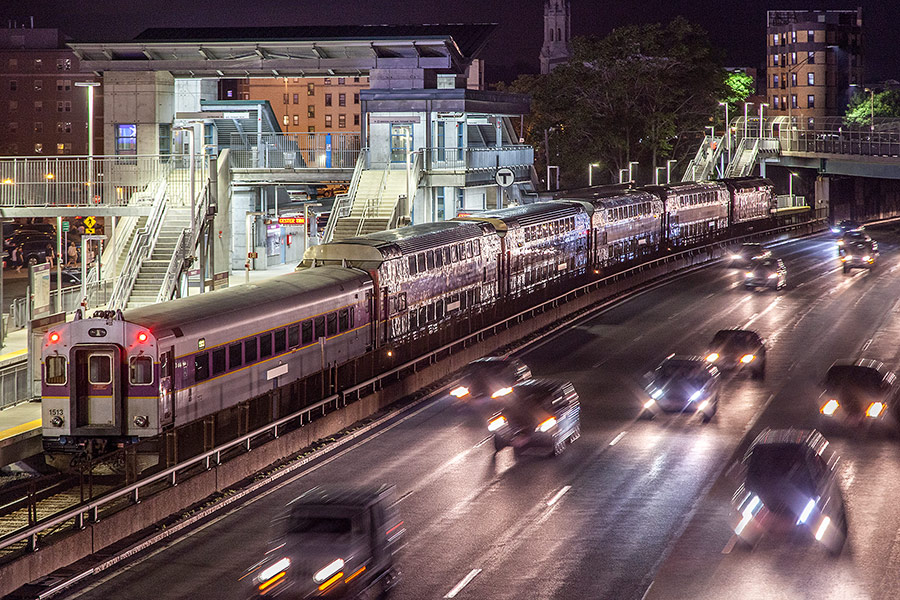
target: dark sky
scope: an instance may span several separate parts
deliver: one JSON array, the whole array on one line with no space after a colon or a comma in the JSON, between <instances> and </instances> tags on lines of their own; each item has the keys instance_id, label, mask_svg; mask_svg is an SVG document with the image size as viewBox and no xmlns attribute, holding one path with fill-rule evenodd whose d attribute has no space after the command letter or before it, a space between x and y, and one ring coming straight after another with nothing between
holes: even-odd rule
<instances>
[{"instance_id":1,"label":"dark sky","mask_svg":"<svg viewBox=\"0 0 900 600\"><path fill-rule=\"evenodd\" d=\"M487 61L487 80L510 79L520 72L536 72L542 36L543 0L170 0L163 2L124 0L5 0L0 3L0 14L5 24L9 19L24 20L33 15L37 27L58 27L77 41L128 40L149 27L195 26L380 24L385 23L452 23L497 22L500 26L482 55ZM573 35L605 35L615 27L636 23L665 22L680 14L706 28L714 45L725 49L727 66L763 67L766 9L844 9L863 8L864 48L868 82L900 78L900 0L797 1L785 0L616 0L601 2L594 0L571 0Z\"/></svg>"}]
</instances>

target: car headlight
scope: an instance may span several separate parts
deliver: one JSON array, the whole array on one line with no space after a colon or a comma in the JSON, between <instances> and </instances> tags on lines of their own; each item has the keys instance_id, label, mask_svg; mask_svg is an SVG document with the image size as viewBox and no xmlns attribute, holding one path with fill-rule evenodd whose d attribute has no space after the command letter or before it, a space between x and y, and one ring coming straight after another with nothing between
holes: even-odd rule
<instances>
[{"instance_id":1,"label":"car headlight","mask_svg":"<svg viewBox=\"0 0 900 600\"><path fill-rule=\"evenodd\" d=\"M872 402L868 407L866 411L866 416L872 418L878 418L883 411L885 407L884 403L880 402Z\"/></svg>"},{"instance_id":2,"label":"car headlight","mask_svg":"<svg viewBox=\"0 0 900 600\"><path fill-rule=\"evenodd\" d=\"M772 273L768 275L768 278L771 279L775 278L779 275L776 273Z\"/></svg>"},{"instance_id":3,"label":"car headlight","mask_svg":"<svg viewBox=\"0 0 900 600\"><path fill-rule=\"evenodd\" d=\"M840 228L836 227L834 227L830 230L834 233L840 233Z\"/></svg>"},{"instance_id":4,"label":"car headlight","mask_svg":"<svg viewBox=\"0 0 900 600\"><path fill-rule=\"evenodd\" d=\"M663 391L660 389L656 389L650 394L652 399L655 400L659 398L663 395Z\"/></svg>"},{"instance_id":5,"label":"car headlight","mask_svg":"<svg viewBox=\"0 0 900 600\"><path fill-rule=\"evenodd\" d=\"M800 515L796 523L797 525L805 523L812 511L816 504L816 500L810 498Z\"/></svg>"},{"instance_id":6,"label":"car headlight","mask_svg":"<svg viewBox=\"0 0 900 600\"><path fill-rule=\"evenodd\" d=\"M546 432L552 428L558 423L555 417L550 417L541 423L535 430L541 432Z\"/></svg>"},{"instance_id":7,"label":"car headlight","mask_svg":"<svg viewBox=\"0 0 900 600\"><path fill-rule=\"evenodd\" d=\"M696 390L690 397L690 401L692 402L698 399L702 396L702 390Z\"/></svg>"},{"instance_id":8,"label":"car headlight","mask_svg":"<svg viewBox=\"0 0 900 600\"><path fill-rule=\"evenodd\" d=\"M459 386L450 392L451 395L457 398L461 398L469 394L469 389L464 386Z\"/></svg>"},{"instance_id":9,"label":"car headlight","mask_svg":"<svg viewBox=\"0 0 900 600\"><path fill-rule=\"evenodd\" d=\"M643 407L646 409L651 409L655 403L655 399L649 399L644 403Z\"/></svg>"},{"instance_id":10,"label":"car headlight","mask_svg":"<svg viewBox=\"0 0 900 600\"><path fill-rule=\"evenodd\" d=\"M745 355L741 357L740 362L743 364L748 364L754 360L755 359L755 355L751 354L745 354Z\"/></svg>"},{"instance_id":11,"label":"car headlight","mask_svg":"<svg viewBox=\"0 0 900 600\"><path fill-rule=\"evenodd\" d=\"M321 583L330 578L341 570L344 566L344 559L338 558L321 569L314 574L313 578L317 583Z\"/></svg>"},{"instance_id":12,"label":"car headlight","mask_svg":"<svg viewBox=\"0 0 900 600\"><path fill-rule=\"evenodd\" d=\"M256 579L259 591L262 592L274 585L278 585L281 580L285 577L287 569L290 567L291 561L286 556L260 572Z\"/></svg>"},{"instance_id":13,"label":"car headlight","mask_svg":"<svg viewBox=\"0 0 900 600\"><path fill-rule=\"evenodd\" d=\"M706 356L706 361L710 362L714 362L717 361L720 356L717 352L713 352Z\"/></svg>"},{"instance_id":14,"label":"car headlight","mask_svg":"<svg viewBox=\"0 0 900 600\"><path fill-rule=\"evenodd\" d=\"M732 254L731 257L732 260L739 260L743 258L740 254Z\"/></svg>"},{"instance_id":15,"label":"car headlight","mask_svg":"<svg viewBox=\"0 0 900 600\"><path fill-rule=\"evenodd\" d=\"M847 262L847 261L852 259L852 255L845 255L841 258L842 262Z\"/></svg>"},{"instance_id":16,"label":"car headlight","mask_svg":"<svg viewBox=\"0 0 900 600\"><path fill-rule=\"evenodd\" d=\"M844 241L843 240L839 240L837 243L837 247L838 245L839 247L844 245Z\"/></svg>"},{"instance_id":17,"label":"car headlight","mask_svg":"<svg viewBox=\"0 0 900 600\"><path fill-rule=\"evenodd\" d=\"M745 277L749 278L753 276L753 273L750 271L748 271L745 273Z\"/></svg>"},{"instance_id":18,"label":"car headlight","mask_svg":"<svg viewBox=\"0 0 900 600\"><path fill-rule=\"evenodd\" d=\"M488 430L492 432L496 431L505 425L507 421L505 417L500 415L488 422Z\"/></svg>"},{"instance_id":19,"label":"car headlight","mask_svg":"<svg viewBox=\"0 0 900 600\"><path fill-rule=\"evenodd\" d=\"M491 396L492 400L509 394L513 391L511 387L504 387L494 392Z\"/></svg>"},{"instance_id":20,"label":"car headlight","mask_svg":"<svg viewBox=\"0 0 900 600\"><path fill-rule=\"evenodd\" d=\"M821 413L827 416L832 416L839 407L840 405L836 399L829 399L820 409Z\"/></svg>"},{"instance_id":21,"label":"car headlight","mask_svg":"<svg viewBox=\"0 0 900 600\"><path fill-rule=\"evenodd\" d=\"M763 505L759 497L754 494L752 497L740 511L742 516L741 520L735 528L735 534L740 535L746 526L753 518L758 511L762 509Z\"/></svg>"},{"instance_id":22,"label":"car headlight","mask_svg":"<svg viewBox=\"0 0 900 600\"><path fill-rule=\"evenodd\" d=\"M863 255L863 260L868 262L869 260L870 262L871 258L869 255L865 255L864 257Z\"/></svg>"},{"instance_id":23,"label":"car headlight","mask_svg":"<svg viewBox=\"0 0 900 600\"><path fill-rule=\"evenodd\" d=\"M825 516L822 520L815 534L815 538L817 541L821 541L830 523L830 517Z\"/></svg>"}]
</instances>

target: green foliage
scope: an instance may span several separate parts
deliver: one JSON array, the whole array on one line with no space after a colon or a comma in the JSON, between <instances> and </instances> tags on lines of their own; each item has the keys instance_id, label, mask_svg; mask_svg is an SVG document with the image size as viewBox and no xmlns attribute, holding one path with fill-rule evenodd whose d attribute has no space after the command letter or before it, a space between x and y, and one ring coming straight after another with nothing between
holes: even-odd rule
<instances>
[{"instance_id":1,"label":"green foliage","mask_svg":"<svg viewBox=\"0 0 900 600\"><path fill-rule=\"evenodd\" d=\"M671 157L682 157L696 150L696 132L702 132L727 91L719 54L710 47L705 31L679 17L667 24L635 25L615 29L605 38L574 38L573 57L569 62L554 69L548 76L522 76L508 89L532 95L532 108L526 137L540 152L539 174L546 163L547 145L550 150L550 164L561 165L566 186L586 182L588 163L600 162L610 181L616 181L619 169L627 168L629 161L641 161L641 180L653 179L651 168Z\"/></svg>"},{"instance_id":2,"label":"green foliage","mask_svg":"<svg viewBox=\"0 0 900 600\"><path fill-rule=\"evenodd\" d=\"M864 91L857 92L851 99L846 110L844 119L847 124L866 125L871 125L873 113L875 118L882 117L900 117L900 90L889 89L872 94Z\"/></svg>"}]
</instances>

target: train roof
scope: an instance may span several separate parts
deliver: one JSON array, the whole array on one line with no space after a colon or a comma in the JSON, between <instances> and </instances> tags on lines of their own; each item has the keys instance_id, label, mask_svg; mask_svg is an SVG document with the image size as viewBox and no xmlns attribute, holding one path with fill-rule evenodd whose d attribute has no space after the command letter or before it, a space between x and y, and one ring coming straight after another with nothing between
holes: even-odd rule
<instances>
[{"instance_id":1,"label":"train roof","mask_svg":"<svg viewBox=\"0 0 900 600\"><path fill-rule=\"evenodd\" d=\"M332 298L335 293L335 288L350 291L364 287L371 281L368 275L360 271L333 267L323 267L278 276L255 284L245 284L209 293L124 311L124 320L149 328L158 339L171 332L178 336L180 328L209 319L220 319L229 324L222 327L234 325L238 318L229 314L249 312L256 314L276 314L282 310L288 310L300 304L312 304Z\"/></svg>"},{"instance_id":2,"label":"train roof","mask_svg":"<svg viewBox=\"0 0 900 600\"><path fill-rule=\"evenodd\" d=\"M584 199L588 201L598 210L613 208L621 206L626 206L649 201L660 201L660 197L645 190L621 190L617 191L609 190L605 191L595 193L593 197Z\"/></svg>"},{"instance_id":3,"label":"train roof","mask_svg":"<svg viewBox=\"0 0 900 600\"><path fill-rule=\"evenodd\" d=\"M455 221L441 221L388 230L311 247L304 254L303 266L310 266L314 264L345 264L365 269L377 269L384 260L444 246L448 244L480 238L494 231L484 224Z\"/></svg>"},{"instance_id":4,"label":"train roof","mask_svg":"<svg viewBox=\"0 0 900 600\"><path fill-rule=\"evenodd\" d=\"M567 190L557 191L551 193L553 200L562 200L573 199L588 200L599 197L605 197L627 193L632 187L630 183L619 183L615 184L605 184ZM544 195L550 192L543 192Z\"/></svg>"},{"instance_id":5,"label":"train roof","mask_svg":"<svg viewBox=\"0 0 900 600\"><path fill-rule=\"evenodd\" d=\"M695 191L705 191L710 189L719 188L723 185L721 181L700 181L698 182L691 181L687 182L677 182L660 185L654 185L644 186L640 189L665 196L674 193L680 194L689 193Z\"/></svg>"},{"instance_id":6,"label":"train roof","mask_svg":"<svg viewBox=\"0 0 900 600\"><path fill-rule=\"evenodd\" d=\"M766 188L773 188L774 186L772 181L766 178L758 177L743 177L739 178L730 178L722 180L729 188L733 190L737 189Z\"/></svg>"},{"instance_id":7,"label":"train roof","mask_svg":"<svg viewBox=\"0 0 900 600\"><path fill-rule=\"evenodd\" d=\"M508 230L558 219L584 212L590 215L593 211L593 207L589 203L579 200L557 201L542 202L499 209L488 210L464 217L457 217L454 221L473 221L490 223L500 235L504 235Z\"/></svg>"}]
</instances>

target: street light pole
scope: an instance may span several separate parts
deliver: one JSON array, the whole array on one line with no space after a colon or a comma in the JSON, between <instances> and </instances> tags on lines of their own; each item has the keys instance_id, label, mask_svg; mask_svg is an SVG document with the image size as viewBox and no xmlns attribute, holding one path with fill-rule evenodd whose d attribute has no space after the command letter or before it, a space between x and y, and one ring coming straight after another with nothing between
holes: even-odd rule
<instances>
[{"instance_id":1,"label":"street light pole","mask_svg":"<svg viewBox=\"0 0 900 600\"><path fill-rule=\"evenodd\" d=\"M88 188L92 200L94 195L93 184L93 166L94 144L93 124L94 102L94 88L100 86L100 82L74 82L75 87L86 87L88 94Z\"/></svg>"},{"instance_id":2,"label":"street light pole","mask_svg":"<svg viewBox=\"0 0 900 600\"><path fill-rule=\"evenodd\" d=\"M744 138L748 137L748 112L747 110L749 105L753 104L753 102L744 102Z\"/></svg>"},{"instance_id":3,"label":"street light pole","mask_svg":"<svg viewBox=\"0 0 900 600\"><path fill-rule=\"evenodd\" d=\"M793 188L792 186L793 178L798 176L797 174L793 172L789 172L789 194L791 206L793 207L794 203L793 196Z\"/></svg>"},{"instance_id":4,"label":"street light pole","mask_svg":"<svg viewBox=\"0 0 900 600\"><path fill-rule=\"evenodd\" d=\"M763 137L764 130L763 119L763 113L764 107L770 106L767 103L761 103L759 106L759 111L760 131L759 135L760 141Z\"/></svg>"},{"instance_id":5,"label":"street light pole","mask_svg":"<svg viewBox=\"0 0 900 600\"><path fill-rule=\"evenodd\" d=\"M867 91L870 95L870 127L874 132L874 89L864 88L866 93Z\"/></svg>"},{"instance_id":6,"label":"street light pole","mask_svg":"<svg viewBox=\"0 0 900 600\"><path fill-rule=\"evenodd\" d=\"M671 183L671 167L673 163L677 163L677 160L673 159L669 159L666 163L667 175L667 184Z\"/></svg>"},{"instance_id":7,"label":"street light pole","mask_svg":"<svg viewBox=\"0 0 900 600\"><path fill-rule=\"evenodd\" d=\"M589 166L589 187L592 186L592 170L595 166L599 168L599 163L590 163Z\"/></svg>"},{"instance_id":8,"label":"street light pole","mask_svg":"<svg viewBox=\"0 0 900 600\"><path fill-rule=\"evenodd\" d=\"M719 105L724 107L725 113L725 125L726 147L728 155L728 162L731 163L731 135L727 102L719 102Z\"/></svg>"}]
</instances>

